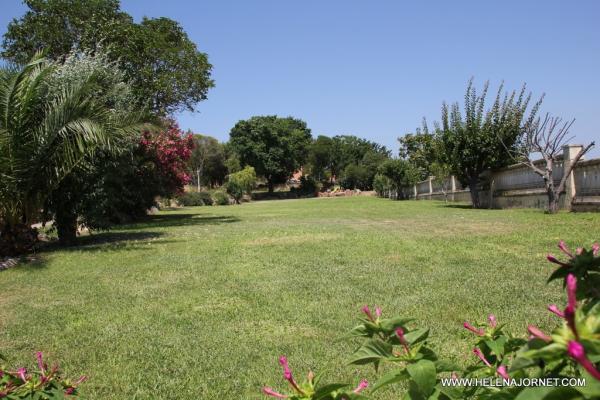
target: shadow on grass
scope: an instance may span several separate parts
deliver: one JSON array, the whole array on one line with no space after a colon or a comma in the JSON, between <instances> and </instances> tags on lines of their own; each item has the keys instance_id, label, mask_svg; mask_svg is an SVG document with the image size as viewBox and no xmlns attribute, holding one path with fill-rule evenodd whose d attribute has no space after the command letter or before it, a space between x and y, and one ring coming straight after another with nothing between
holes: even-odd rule
<instances>
[{"instance_id":1,"label":"shadow on grass","mask_svg":"<svg viewBox=\"0 0 600 400\"><path fill-rule=\"evenodd\" d=\"M165 234L158 232L150 232L146 231L140 232L121 232L107 231L78 237L75 246L62 246L57 241L49 242L39 248L38 253L48 253L56 251L88 251L92 252L106 250L121 250L119 249L134 250L145 247L147 242L151 241L154 244L158 244L168 242L168 240L157 240Z\"/></svg>"},{"instance_id":2,"label":"shadow on grass","mask_svg":"<svg viewBox=\"0 0 600 400\"><path fill-rule=\"evenodd\" d=\"M120 230L136 230L146 228L161 228L172 227L225 224L242 221L240 219L234 216L206 216L198 214L180 213L176 214L165 214L150 216L146 219L135 223L122 226L119 227Z\"/></svg>"}]
</instances>

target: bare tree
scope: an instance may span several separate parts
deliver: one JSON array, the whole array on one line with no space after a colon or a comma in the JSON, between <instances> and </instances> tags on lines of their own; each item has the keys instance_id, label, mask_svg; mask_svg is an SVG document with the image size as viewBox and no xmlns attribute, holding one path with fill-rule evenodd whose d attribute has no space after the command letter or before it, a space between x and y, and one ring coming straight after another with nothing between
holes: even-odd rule
<instances>
[{"instance_id":1,"label":"bare tree","mask_svg":"<svg viewBox=\"0 0 600 400\"><path fill-rule=\"evenodd\" d=\"M558 211L560 194L564 191L567 180L578 162L596 143L593 142L582 148L571 161L563 159L563 173L557 186L553 178L553 172L556 162L560 160L563 146L573 139L568 133L575 120L565 121L559 117L552 117L547 113L542 121L539 117L533 122L525 125L522 136L522 142L516 151L511 152L512 156L519 162L527 166L543 178L548 199L548 213L554 213ZM544 166L532 161L532 154L540 153L544 161Z\"/></svg>"}]
</instances>

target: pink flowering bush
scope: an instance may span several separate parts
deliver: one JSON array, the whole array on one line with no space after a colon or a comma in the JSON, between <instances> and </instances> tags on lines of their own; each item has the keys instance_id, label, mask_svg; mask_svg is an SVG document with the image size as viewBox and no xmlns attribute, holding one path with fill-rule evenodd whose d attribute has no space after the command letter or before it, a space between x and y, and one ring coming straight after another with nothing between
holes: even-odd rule
<instances>
[{"instance_id":1,"label":"pink flowering bush","mask_svg":"<svg viewBox=\"0 0 600 400\"><path fill-rule=\"evenodd\" d=\"M71 381L62 377L57 364L49 368L43 359L42 352L36 353L38 371L30 372L25 368L19 368L15 370L10 370L3 366L0 366L0 399L12 400L15 399L29 399L44 400L57 399L76 398L78 391L78 386L85 381L88 377L82 376L75 381Z\"/></svg>"},{"instance_id":2,"label":"pink flowering bush","mask_svg":"<svg viewBox=\"0 0 600 400\"><path fill-rule=\"evenodd\" d=\"M600 399L600 247L596 242L589 251L580 247L572 253L562 240L558 246L567 258L563 261L550 254L548 260L559 265L548 280L563 279L566 292L565 306L549 305L547 310L557 317L557 327L551 332L547 333L532 325L527 328L528 338L513 337L506 332L493 314L489 315L486 322L481 324L463 323L463 327L473 334L473 363L464 369L442 358L428 346L429 329L416 327L412 318L384 318L381 308L376 307L374 312L367 306L363 306L360 321L343 339L362 339L362 343L351 356L350 363L358 365L372 364L378 372L381 363L390 366L370 389L374 392L383 387L404 382L400 389L402 399L420 400L427 399L449 400L458 399L520 400L581 399ZM582 378L587 383L583 386L561 386L529 387L514 384L519 380L546 379L562 380L560 378ZM335 398L352 399L351 394L343 393L336 397L300 397L305 390L290 381L297 394L288 398L299 399ZM486 385L465 385L463 379L476 379L493 383ZM266 389L264 393L274 397L285 398L289 397Z\"/></svg>"}]
</instances>

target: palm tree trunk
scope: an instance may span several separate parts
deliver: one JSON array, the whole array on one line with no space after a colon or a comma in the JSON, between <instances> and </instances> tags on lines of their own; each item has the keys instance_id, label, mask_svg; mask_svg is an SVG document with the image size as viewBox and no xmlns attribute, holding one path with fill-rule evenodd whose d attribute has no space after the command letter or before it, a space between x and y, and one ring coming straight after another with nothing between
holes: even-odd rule
<instances>
[{"instance_id":1,"label":"palm tree trunk","mask_svg":"<svg viewBox=\"0 0 600 400\"><path fill-rule=\"evenodd\" d=\"M57 210L56 217L55 221L58 235L59 243L64 246L73 246L76 244L77 236L77 214L69 210L63 209L62 207Z\"/></svg>"}]
</instances>

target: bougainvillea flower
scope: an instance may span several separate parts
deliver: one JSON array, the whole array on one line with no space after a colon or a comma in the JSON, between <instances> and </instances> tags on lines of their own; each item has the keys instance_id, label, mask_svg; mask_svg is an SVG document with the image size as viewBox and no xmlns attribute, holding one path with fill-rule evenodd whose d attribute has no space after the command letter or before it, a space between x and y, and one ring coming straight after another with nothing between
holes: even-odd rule
<instances>
[{"instance_id":1,"label":"bougainvillea flower","mask_svg":"<svg viewBox=\"0 0 600 400\"><path fill-rule=\"evenodd\" d=\"M554 304L552 304L548 306L548 310L553 313L562 318L566 317L565 316L563 312Z\"/></svg>"},{"instance_id":2,"label":"bougainvillea flower","mask_svg":"<svg viewBox=\"0 0 600 400\"><path fill-rule=\"evenodd\" d=\"M489 324L492 328L496 328L497 324L497 322L496 318L494 314L491 314L488 316L488 320Z\"/></svg>"},{"instance_id":3,"label":"bougainvillea flower","mask_svg":"<svg viewBox=\"0 0 600 400\"><path fill-rule=\"evenodd\" d=\"M471 325L467 322L463 322L463 327L479 336L483 336L485 335L485 331L482 329L477 329Z\"/></svg>"},{"instance_id":4,"label":"bougainvillea flower","mask_svg":"<svg viewBox=\"0 0 600 400\"><path fill-rule=\"evenodd\" d=\"M361 310L362 310L362 312L366 314L366 315L369 320L374 322L375 320L372 315L368 306L369 305L365 305Z\"/></svg>"},{"instance_id":5,"label":"bougainvillea flower","mask_svg":"<svg viewBox=\"0 0 600 400\"><path fill-rule=\"evenodd\" d=\"M305 393L299 388L299 387L292 375L292 373L289 367L287 359L285 356L281 356L279 360L279 362L282 366L284 370L284 377L298 393L303 394Z\"/></svg>"},{"instance_id":6,"label":"bougainvillea flower","mask_svg":"<svg viewBox=\"0 0 600 400\"><path fill-rule=\"evenodd\" d=\"M267 387L263 387L262 391L263 391L264 394L272 397L284 399L282 398L288 398L288 396L286 395L281 394L275 391L271 388Z\"/></svg>"},{"instance_id":7,"label":"bougainvillea flower","mask_svg":"<svg viewBox=\"0 0 600 400\"><path fill-rule=\"evenodd\" d=\"M359 384L353 391L353 393L357 394L359 393L368 387L368 382L366 379L362 379Z\"/></svg>"},{"instance_id":8,"label":"bougainvillea flower","mask_svg":"<svg viewBox=\"0 0 600 400\"><path fill-rule=\"evenodd\" d=\"M559 249L565 254L571 258L575 258L574 257L570 250L566 245L563 239L558 244Z\"/></svg>"},{"instance_id":9,"label":"bougainvillea flower","mask_svg":"<svg viewBox=\"0 0 600 400\"><path fill-rule=\"evenodd\" d=\"M583 367L589 373L596 379L600 380L600 371L597 370L594 365L586 356L584 347L580 343L576 341L569 341L567 351L569 355Z\"/></svg>"},{"instance_id":10,"label":"bougainvillea flower","mask_svg":"<svg viewBox=\"0 0 600 400\"><path fill-rule=\"evenodd\" d=\"M540 329L533 325L529 325L527 329L531 336L542 340L547 343L551 342L552 341L551 337L542 332Z\"/></svg>"},{"instance_id":11,"label":"bougainvillea flower","mask_svg":"<svg viewBox=\"0 0 600 400\"><path fill-rule=\"evenodd\" d=\"M507 380L511 378L510 377L507 372L506 366L502 365L498 367L496 371L502 378Z\"/></svg>"},{"instance_id":12,"label":"bougainvillea flower","mask_svg":"<svg viewBox=\"0 0 600 400\"><path fill-rule=\"evenodd\" d=\"M479 348L478 349L477 347L473 349L473 352L486 366L491 367L493 366L487 361L487 360Z\"/></svg>"}]
</instances>

